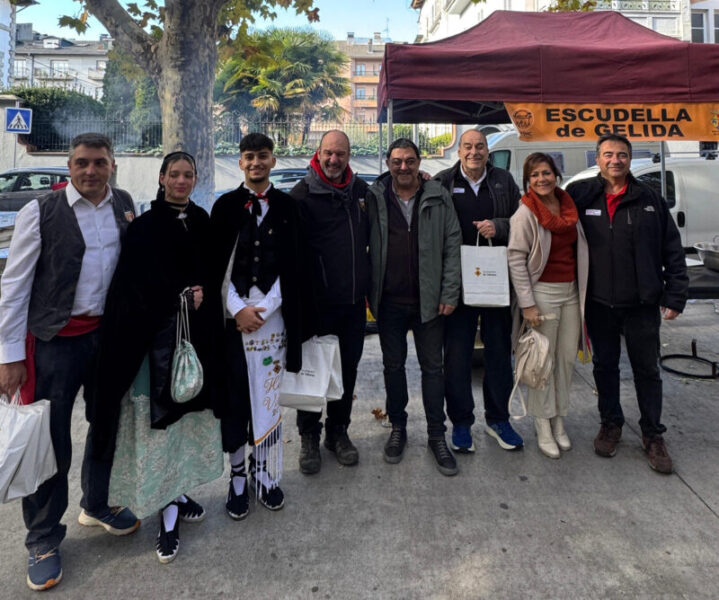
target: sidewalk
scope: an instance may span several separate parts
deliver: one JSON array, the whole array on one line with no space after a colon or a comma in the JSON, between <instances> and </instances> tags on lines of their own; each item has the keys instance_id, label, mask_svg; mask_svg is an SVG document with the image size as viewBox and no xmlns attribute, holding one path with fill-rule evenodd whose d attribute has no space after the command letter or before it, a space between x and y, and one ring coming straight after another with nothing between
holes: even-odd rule
<instances>
[{"instance_id":1,"label":"sidewalk","mask_svg":"<svg viewBox=\"0 0 719 600\"><path fill-rule=\"evenodd\" d=\"M64 579L50 594L53 598L86 599L299 598L303 599L488 598L717 598L719 581L719 380L689 380L664 373L666 441L677 472L664 477L649 469L641 446L636 403L628 364L623 356L622 395L627 422L616 458L596 457L591 444L599 426L590 365L577 365L567 429L575 447L556 461L540 455L529 418L516 424L527 445L523 451L505 452L482 431L481 417L473 428L477 454L458 457L461 473L452 479L439 474L428 452L419 388L419 371L413 353L408 360L411 399L408 448L400 465L385 464L381 449L390 431L376 421L370 410L385 405L378 336L368 336L360 369L351 435L360 452L360 465L344 468L322 447L323 468L319 475L306 477L298 472L299 441L292 412L286 413L284 454L286 507L275 514L253 503L247 520L235 523L223 512L228 476L195 490L192 496L206 507L208 518L200 524L182 524L180 553L173 563L161 566L154 553L158 517L146 519L137 533L122 539L78 525L79 466L85 429L82 401L77 403L74 416L75 459L71 473L67 537L62 546ZM0 600L38 597L25 586L26 555L20 502L0 506ZM689 353L690 340L697 337L699 355L719 362L719 317L712 301L697 301L675 322L662 325L663 353ZM481 412L481 369L475 372L475 393Z\"/></svg>"}]
</instances>

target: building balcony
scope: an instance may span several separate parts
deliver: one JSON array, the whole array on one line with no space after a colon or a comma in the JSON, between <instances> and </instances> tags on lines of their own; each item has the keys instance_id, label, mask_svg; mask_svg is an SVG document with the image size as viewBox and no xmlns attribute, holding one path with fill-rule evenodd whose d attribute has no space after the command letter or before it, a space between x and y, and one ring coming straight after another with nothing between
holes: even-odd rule
<instances>
[{"instance_id":1,"label":"building balcony","mask_svg":"<svg viewBox=\"0 0 719 600\"><path fill-rule=\"evenodd\" d=\"M35 69L34 73L34 77L37 79L67 80L74 78L74 75L67 71L63 70L59 70Z\"/></svg>"},{"instance_id":2,"label":"building balcony","mask_svg":"<svg viewBox=\"0 0 719 600\"><path fill-rule=\"evenodd\" d=\"M99 80L103 80L105 75L105 69L88 69L88 77L91 79Z\"/></svg>"},{"instance_id":3,"label":"building balcony","mask_svg":"<svg viewBox=\"0 0 719 600\"><path fill-rule=\"evenodd\" d=\"M18 79L28 79L30 73L28 69L16 69L13 73L13 78L17 80Z\"/></svg>"},{"instance_id":4,"label":"building balcony","mask_svg":"<svg viewBox=\"0 0 719 600\"><path fill-rule=\"evenodd\" d=\"M461 14L470 3L473 0L444 0L444 10L451 14Z\"/></svg>"},{"instance_id":5,"label":"building balcony","mask_svg":"<svg viewBox=\"0 0 719 600\"><path fill-rule=\"evenodd\" d=\"M368 107L375 108L377 105L377 100L375 96L367 96L361 97L355 96L353 104L354 108L359 108Z\"/></svg>"},{"instance_id":6,"label":"building balcony","mask_svg":"<svg viewBox=\"0 0 719 600\"><path fill-rule=\"evenodd\" d=\"M354 74L351 78L351 83L378 83L379 79L379 72L374 73L372 72L367 72L362 74Z\"/></svg>"},{"instance_id":7,"label":"building balcony","mask_svg":"<svg viewBox=\"0 0 719 600\"><path fill-rule=\"evenodd\" d=\"M679 12L681 9L681 0L597 0L597 2L595 10L611 10L623 12Z\"/></svg>"}]
</instances>

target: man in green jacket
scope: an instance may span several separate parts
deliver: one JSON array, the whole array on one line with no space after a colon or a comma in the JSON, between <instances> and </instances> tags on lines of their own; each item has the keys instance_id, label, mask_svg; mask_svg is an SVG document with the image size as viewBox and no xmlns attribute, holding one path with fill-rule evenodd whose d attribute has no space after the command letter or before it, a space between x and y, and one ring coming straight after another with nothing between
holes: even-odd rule
<instances>
[{"instance_id":1,"label":"man in green jacket","mask_svg":"<svg viewBox=\"0 0 719 600\"><path fill-rule=\"evenodd\" d=\"M407 350L407 331L412 330L422 375L422 394L428 429L428 443L441 473L452 476L458 472L456 461L445 441L444 385L442 353L444 329L444 317L452 313L459 300L461 279L460 258L461 233L450 194L437 181L423 181L419 175L420 158L418 148L409 139L401 138L390 144L386 156L389 175L379 177L367 195L367 207L370 224L370 256L372 271L370 307L377 320L383 358L386 393L386 409L393 429L384 449L384 459L391 464L401 462L407 439L406 429L408 396L405 369Z\"/></svg>"}]
</instances>

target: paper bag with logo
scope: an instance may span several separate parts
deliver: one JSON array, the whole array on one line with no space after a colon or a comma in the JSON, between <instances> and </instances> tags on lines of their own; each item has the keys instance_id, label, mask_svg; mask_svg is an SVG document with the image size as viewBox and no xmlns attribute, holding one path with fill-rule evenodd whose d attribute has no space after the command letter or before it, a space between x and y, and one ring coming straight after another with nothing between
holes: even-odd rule
<instances>
[{"instance_id":1,"label":"paper bag with logo","mask_svg":"<svg viewBox=\"0 0 719 600\"><path fill-rule=\"evenodd\" d=\"M302 368L299 373L284 372L279 400L281 406L314 412L321 412L327 401L341 399L343 391L342 373L338 338L333 335L319 337L315 336L304 343L302 347Z\"/></svg>"},{"instance_id":2,"label":"paper bag with logo","mask_svg":"<svg viewBox=\"0 0 719 600\"><path fill-rule=\"evenodd\" d=\"M510 302L508 269L507 260L507 248L503 246L493 247L490 238L488 246L479 246L479 231L477 237L477 245L473 246L467 245L461 245L461 265L463 301L467 306L488 307L498 307L509 306Z\"/></svg>"}]
</instances>

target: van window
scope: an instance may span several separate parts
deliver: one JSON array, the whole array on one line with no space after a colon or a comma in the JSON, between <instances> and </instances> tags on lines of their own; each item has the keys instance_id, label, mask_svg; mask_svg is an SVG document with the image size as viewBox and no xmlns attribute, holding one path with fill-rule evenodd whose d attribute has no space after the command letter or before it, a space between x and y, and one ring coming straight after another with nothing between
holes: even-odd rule
<instances>
[{"instance_id":1,"label":"van window","mask_svg":"<svg viewBox=\"0 0 719 600\"><path fill-rule=\"evenodd\" d=\"M495 167L507 170L510 168L511 152L510 150L498 150L489 153L489 162Z\"/></svg>"},{"instance_id":2,"label":"van window","mask_svg":"<svg viewBox=\"0 0 719 600\"><path fill-rule=\"evenodd\" d=\"M565 165L564 154L561 152L550 152L545 153L550 156L553 160L557 168L561 174L565 174Z\"/></svg>"},{"instance_id":3,"label":"van window","mask_svg":"<svg viewBox=\"0 0 719 600\"><path fill-rule=\"evenodd\" d=\"M637 179L641 182L648 185L658 193L661 194L661 171L652 171L638 176ZM666 171L666 185L667 193L665 199L668 207L670 208L674 207L676 203L675 186L673 172L671 171Z\"/></svg>"}]
</instances>

